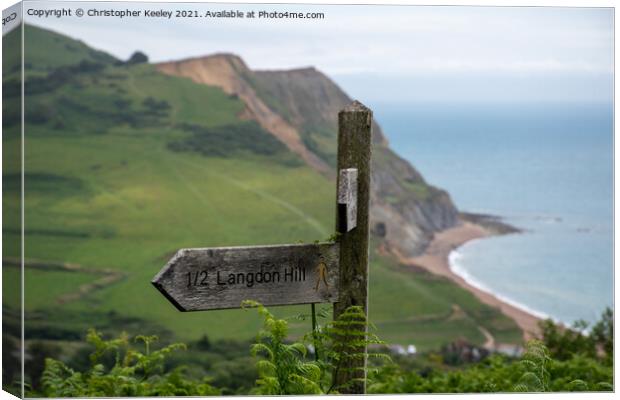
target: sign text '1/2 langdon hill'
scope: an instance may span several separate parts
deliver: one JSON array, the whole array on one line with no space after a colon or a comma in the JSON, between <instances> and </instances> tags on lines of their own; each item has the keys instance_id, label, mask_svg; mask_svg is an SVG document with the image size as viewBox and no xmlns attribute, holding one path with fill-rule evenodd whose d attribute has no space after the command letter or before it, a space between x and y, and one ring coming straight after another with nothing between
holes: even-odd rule
<instances>
[{"instance_id":1,"label":"sign text '1/2 langdon hill'","mask_svg":"<svg viewBox=\"0 0 620 400\"><path fill-rule=\"evenodd\" d=\"M276 265L269 262L263 262L257 271L236 272L223 272L231 269L223 267L224 271L219 270L209 272L208 270L190 271L186 272L187 283L187 287L217 285L221 286L228 285L244 285L249 288L253 287L254 285L287 282L291 283L296 282L306 281L306 268L301 266L295 266L285 267L283 271L275 270Z\"/></svg>"},{"instance_id":2,"label":"sign text '1/2 langdon hill'","mask_svg":"<svg viewBox=\"0 0 620 400\"><path fill-rule=\"evenodd\" d=\"M181 249L176 254L152 281L153 285L159 290L181 311L191 311L239 307L243 300L255 300L267 305L277 305L331 302L337 301L339 293L339 243L318 243L311 244L190 249Z\"/></svg>"}]
</instances>

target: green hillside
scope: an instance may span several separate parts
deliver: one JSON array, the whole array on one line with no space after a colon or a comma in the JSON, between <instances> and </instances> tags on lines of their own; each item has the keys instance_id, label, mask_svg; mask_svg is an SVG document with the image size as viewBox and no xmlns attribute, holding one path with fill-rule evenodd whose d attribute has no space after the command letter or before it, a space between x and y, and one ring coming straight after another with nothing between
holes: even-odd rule
<instances>
[{"instance_id":1,"label":"green hillside","mask_svg":"<svg viewBox=\"0 0 620 400\"><path fill-rule=\"evenodd\" d=\"M327 238L333 231L335 183L304 164L257 124L240 118L244 103L214 87L195 84L191 80L163 75L149 64L119 65L113 58L66 37L29 26L27 35L40 41L26 49L26 92L25 201L26 260L60 264L60 268L26 268L26 338L68 338L83 335L89 325L111 333L126 330L142 333L149 327L181 340L195 340L205 333L214 338L250 338L260 325L256 315L242 310L180 313L150 285L150 280L178 248L304 242ZM497 311L480 303L469 293L442 278L404 268L388 258L378 256L373 247L370 283L370 318L377 326L379 335L390 343L413 344L425 351L461 337L481 345L485 339L480 328L488 329L500 342L520 341L520 333L515 324ZM19 170L5 161L3 175L6 190L19 185ZM18 249L5 247L3 258L5 277L19 272L9 261L19 256ZM280 316L309 311L308 306L278 308ZM18 239L18 226L3 226L4 237ZM17 146L19 137L4 134L3 146ZM292 322L297 334L307 330L310 322ZM15 299L15 286L4 285L5 299ZM19 210L5 201L3 213L17 215ZM16 132L19 122L11 119L3 128ZM63 270L62 262L80 265L76 271ZM120 316L143 322L135 324L124 323Z\"/></svg>"},{"instance_id":2,"label":"green hillside","mask_svg":"<svg viewBox=\"0 0 620 400\"><path fill-rule=\"evenodd\" d=\"M9 250L14 255L21 253L21 239L19 235L9 234L9 230L21 231L21 214L19 209L21 190L21 178L20 184L16 185L15 178L11 176L11 172L18 171L21 165L21 145L19 124L9 128L11 122L19 123L21 119L21 98L18 93L14 97L7 96L7 84L11 78L15 86L21 87L19 64L14 62L21 59L21 49L15 30L10 34L4 37L2 47L3 63L2 142L2 166L3 170L2 209L3 232L2 239L3 259ZM21 347L18 340L10 340L21 336L21 271L16 268L8 268L3 262L2 275L2 323L3 345L3 390L11 389L11 379L21 373L22 364L20 360ZM9 358L12 352L15 358ZM17 394L16 389L11 392Z\"/></svg>"},{"instance_id":3,"label":"green hillside","mask_svg":"<svg viewBox=\"0 0 620 400\"><path fill-rule=\"evenodd\" d=\"M55 68L77 64L83 61L94 62L98 62L106 64L111 64L118 60L107 53L93 49L84 43L78 40L67 40L66 36L54 32L29 25L25 25L24 29L25 51L25 68L32 71L49 71Z\"/></svg>"}]
</instances>

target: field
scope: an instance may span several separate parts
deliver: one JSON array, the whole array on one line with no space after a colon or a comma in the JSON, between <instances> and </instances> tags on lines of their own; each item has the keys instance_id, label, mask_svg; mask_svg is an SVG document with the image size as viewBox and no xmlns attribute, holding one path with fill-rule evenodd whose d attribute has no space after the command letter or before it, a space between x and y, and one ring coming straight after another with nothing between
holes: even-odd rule
<instances>
[{"instance_id":1,"label":"field","mask_svg":"<svg viewBox=\"0 0 620 400\"><path fill-rule=\"evenodd\" d=\"M67 67L55 62L49 68L70 68L53 79L41 77L41 70L29 71L45 89L28 95L26 108L40 117L26 116L25 171L25 254L28 261L79 265L79 271L26 269L26 327L42 337L58 330L81 336L89 325L108 331L124 329L132 333L150 334L149 329L166 332L173 338L186 341L202 337L247 339L255 335L260 323L255 313L242 310L179 313L149 282L178 248L307 242L326 239L334 229L335 183L299 162L277 143L268 148L269 134L239 118L244 104L215 88L159 74L150 64ZM521 336L515 324L498 312L478 302L472 295L444 279L400 266L388 257L378 255L373 244L371 258L369 315L380 337L391 343L414 344L421 350L430 350L461 337L479 345L485 342L481 327L503 342L518 342ZM3 180L7 186L7 199L17 195L19 172L13 164L5 163ZM278 307L279 316L307 313L310 306ZM292 321L293 332L298 335L309 330L310 321ZM233 145L224 142L229 139L220 135L204 136L220 129L236 132ZM14 289L5 285L5 305L17 307ZM18 239L19 229L15 226L4 226L5 240ZM16 278L17 268L4 268L5 283ZM14 134L3 137L5 147L20 145ZM20 213L13 203L5 203L4 215ZM4 260L20 255L14 249L5 249ZM41 66L45 49L38 49L37 61ZM133 323L119 324L119 315L130 319ZM41 315L54 315L47 327ZM15 133L15 125L6 128ZM75 45L78 52L87 50ZM106 274L116 279L105 280Z\"/></svg>"}]
</instances>

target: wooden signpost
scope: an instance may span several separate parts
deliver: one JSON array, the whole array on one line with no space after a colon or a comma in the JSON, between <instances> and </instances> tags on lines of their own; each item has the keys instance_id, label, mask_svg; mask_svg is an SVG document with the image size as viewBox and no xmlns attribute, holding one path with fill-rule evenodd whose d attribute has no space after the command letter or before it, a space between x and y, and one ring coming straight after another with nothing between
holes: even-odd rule
<instances>
[{"instance_id":1,"label":"wooden signpost","mask_svg":"<svg viewBox=\"0 0 620 400\"><path fill-rule=\"evenodd\" d=\"M153 284L181 311L199 311L232 308L239 308L243 300L254 300L266 305L278 305L334 302L338 301L339 273L339 246L336 242L323 244L234 247L194 249L181 249L175 255L153 280Z\"/></svg>"},{"instance_id":2,"label":"wooden signpost","mask_svg":"<svg viewBox=\"0 0 620 400\"><path fill-rule=\"evenodd\" d=\"M297 304L334 303L334 319L352 305L362 306L367 314L368 274L369 202L372 111L356 101L339 112L337 198L336 230L339 234L338 242L313 244L181 249L175 255L153 279L152 283L179 311L201 311L241 307L242 300L254 300L268 306ZM355 359L334 377L336 387L356 379L354 385L348 385L346 391L350 393L365 393L365 359ZM357 328L365 332L366 327L361 325Z\"/></svg>"}]
</instances>

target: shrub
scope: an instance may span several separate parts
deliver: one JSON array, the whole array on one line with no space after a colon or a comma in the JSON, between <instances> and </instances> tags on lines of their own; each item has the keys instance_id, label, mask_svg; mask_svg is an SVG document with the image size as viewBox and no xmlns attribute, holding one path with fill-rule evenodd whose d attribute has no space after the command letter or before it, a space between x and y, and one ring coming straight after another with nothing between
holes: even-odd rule
<instances>
[{"instance_id":1,"label":"shrub","mask_svg":"<svg viewBox=\"0 0 620 400\"><path fill-rule=\"evenodd\" d=\"M542 341L549 351L552 357L561 360L568 360L577 355L582 355L590 358L602 360L607 365L612 365L613 349L613 311L608 307L603 313L600 320L594 324L589 333L586 333L588 329L588 324L584 321L577 321L571 329L556 324L551 320L547 320L540 323L542 334Z\"/></svg>"},{"instance_id":2,"label":"shrub","mask_svg":"<svg viewBox=\"0 0 620 400\"><path fill-rule=\"evenodd\" d=\"M206 336L194 343L196 349L208 349L211 360L200 360L203 356L192 352L176 363L169 363L172 353L186 348L184 344L172 344L153 351L152 347L158 338L154 336L135 336L134 342L142 343L143 351L136 350L124 334L113 340L105 340L94 330L88 331L87 340L93 347L85 372L79 372L57 360L46 358L40 385L31 385L29 396L72 397L111 396L198 396L223 394L199 373L190 379L184 367L175 365L192 363L204 366L220 358L217 380L219 385L266 395L325 394L343 392L361 379L354 376L362 367L347 367L351 361L369 358L377 360L377 366L368 368L367 393L441 393L613 391L613 367L609 358L613 347L613 314L607 310L588 336L546 323L542 341L528 341L523 357L515 359L496 354L457 370L429 357L423 368L409 371L391 362L388 356L381 353L368 353L363 350L367 346L384 344L375 335L359 330L359 326L370 327L364 312L360 306L350 307L336 320L319 327L313 322L313 330L305 335L302 342L288 341L288 321L277 318L258 302L246 301L242 306L256 308L263 319L263 326L249 352L256 360L258 375L253 390L246 387L257 372L243 358L243 345L222 340L212 345ZM334 378L344 372L351 378L338 386ZM45 347L38 350L39 355L54 354L55 349ZM223 360L223 355L236 357L235 361ZM3 378L11 380L14 374L5 372ZM570 351L558 348L563 343ZM326 313L319 313L319 317L327 317ZM235 393L225 388L225 394ZM31 375L39 375L34 369Z\"/></svg>"},{"instance_id":3,"label":"shrub","mask_svg":"<svg viewBox=\"0 0 620 400\"><path fill-rule=\"evenodd\" d=\"M360 378L355 378L355 373L364 367L348 367L350 361L373 357L384 360L389 360L389 356L379 353L367 353L365 350L368 345L385 344L374 335L357 330L361 326L369 327L363 309L358 306L351 306L334 321L325 325L304 336L304 343L296 342L289 344L285 343L288 330L287 320L275 318L262 304L252 301L244 301L244 307L256 307L259 313L264 319L264 328L259 333L256 343L252 346L252 354L256 356L260 354L266 357L257 362L259 375L257 393L262 394L330 394L346 389L358 382ZM315 357L313 361L307 360L309 345L314 347ZM336 384L338 374L346 374L345 384Z\"/></svg>"},{"instance_id":4,"label":"shrub","mask_svg":"<svg viewBox=\"0 0 620 400\"><path fill-rule=\"evenodd\" d=\"M151 344L158 339L153 336L136 336L135 341L143 343L145 349L143 353L130 346L128 337L124 334L113 340L105 340L95 331L90 329L86 340L96 348L90 355L91 367L85 373L75 371L60 361L49 358L45 359L45 367L42 379L43 395L50 397L89 397L94 396L105 397L128 396L190 396L219 395L219 391L211 386L206 378L201 381L192 381L184 378L182 367L165 373L163 367L166 356L176 350L184 349L185 345L177 343L167 346L155 351L151 351ZM103 357L111 353L114 358L113 366L109 369L100 362ZM30 393L35 397L38 393Z\"/></svg>"},{"instance_id":5,"label":"shrub","mask_svg":"<svg viewBox=\"0 0 620 400\"><path fill-rule=\"evenodd\" d=\"M259 332L256 343L252 345L251 350L252 355L257 356L261 354L265 357L256 362L259 375L257 392L261 394L270 395L305 394L322 394L320 382L321 376L321 369L317 363L304 361L307 351L306 347L301 343L285 344L285 340L288 333L288 325L285 320L276 318L263 306L256 302L246 301L243 306L250 307L256 307L264 320L264 328Z\"/></svg>"},{"instance_id":6,"label":"shrub","mask_svg":"<svg viewBox=\"0 0 620 400\"><path fill-rule=\"evenodd\" d=\"M195 152L208 157L227 157L251 154L268 157L288 166L297 166L302 165L300 160L287 149L285 145L263 129L259 124L253 121L214 127L189 124L181 124L176 127L191 134L187 137L169 142L167 146L169 150L177 152Z\"/></svg>"},{"instance_id":7,"label":"shrub","mask_svg":"<svg viewBox=\"0 0 620 400\"><path fill-rule=\"evenodd\" d=\"M142 52L138 51L135 51L130 57L126 63L126 64L131 65L144 63L148 63L149 59L147 55Z\"/></svg>"},{"instance_id":8,"label":"shrub","mask_svg":"<svg viewBox=\"0 0 620 400\"><path fill-rule=\"evenodd\" d=\"M553 392L576 391L613 391L613 372L611 367L606 367L596 360L582 355L576 355L565 361L553 359L545 345L539 341L529 341L522 359L512 360L500 355L494 355L478 363L461 370L447 371L437 368L426 371L405 371L400 367L393 365L380 369L375 375L372 383L368 389L368 393L461 393L502 392Z\"/></svg>"}]
</instances>

